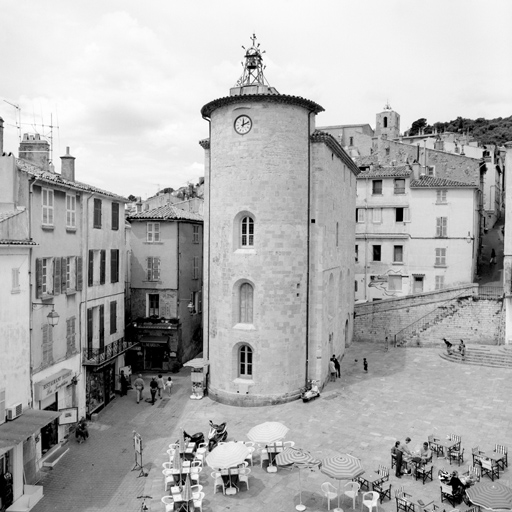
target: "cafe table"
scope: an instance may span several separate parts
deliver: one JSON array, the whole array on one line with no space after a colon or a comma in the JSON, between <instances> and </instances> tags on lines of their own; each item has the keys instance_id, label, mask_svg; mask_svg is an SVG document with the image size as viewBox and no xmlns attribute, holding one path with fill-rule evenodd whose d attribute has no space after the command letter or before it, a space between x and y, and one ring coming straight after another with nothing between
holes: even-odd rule
<instances>
[{"instance_id":1,"label":"cafe table","mask_svg":"<svg viewBox=\"0 0 512 512\"><path fill-rule=\"evenodd\" d=\"M377 472L372 472L368 474L365 473L359 476L357 479L361 486L366 488L368 490L373 487L374 484L379 484L387 478Z\"/></svg>"},{"instance_id":2,"label":"cafe table","mask_svg":"<svg viewBox=\"0 0 512 512\"><path fill-rule=\"evenodd\" d=\"M479 452L479 458L484 458L488 459L492 461L498 465L500 469L505 470L505 454L493 451L491 452Z\"/></svg>"},{"instance_id":3,"label":"cafe table","mask_svg":"<svg viewBox=\"0 0 512 512\"><path fill-rule=\"evenodd\" d=\"M196 444L192 442L193 443L188 443L185 447L184 451L181 454L183 459L191 460L195 457Z\"/></svg>"},{"instance_id":4,"label":"cafe table","mask_svg":"<svg viewBox=\"0 0 512 512\"><path fill-rule=\"evenodd\" d=\"M238 478L239 472L239 468L225 468L219 470L220 474L223 479L225 488L225 495L232 495L237 494L238 490L239 490L238 486L239 476Z\"/></svg>"},{"instance_id":5,"label":"cafe table","mask_svg":"<svg viewBox=\"0 0 512 512\"><path fill-rule=\"evenodd\" d=\"M423 512L425 508L426 508L433 504L435 500L431 498L427 499L426 497L416 497L410 496L409 495L408 500L413 505L415 512Z\"/></svg>"},{"instance_id":6,"label":"cafe table","mask_svg":"<svg viewBox=\"0 0 512 512\"><path fill-rule=\"evenodd\" d=\"M454 448L458 445L460 441L454 440L450 438L443 438L445 439L437 438L433 438L433 443L443 448L444 458L448 458L448 454L450 450Z\"/></svg>"},{"instance_id":7,"label":"cafe table","mask_svg":"<svg viewBox=\"0 0 512 512\"><path fill-rule=\"evenodd\" d=\"M267 468L267 472L276 472L277 468L275 465L275 459L278 454L284 450L284 446L282 440L274 443L268 444L265 449L267 450L269 457L269 465Z\"/></svg>"}]
</instances>

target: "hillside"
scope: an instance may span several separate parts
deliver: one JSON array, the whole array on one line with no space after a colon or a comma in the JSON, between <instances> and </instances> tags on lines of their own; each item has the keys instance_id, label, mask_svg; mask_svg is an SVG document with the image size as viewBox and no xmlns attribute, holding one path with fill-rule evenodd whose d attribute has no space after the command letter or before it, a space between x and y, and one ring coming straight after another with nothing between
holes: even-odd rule
<instances>
[{"instance_id":1,"label":"hillside","mask_svg":"<svg viewBox=\"0 0 512 512\"><path fill-rule=\"evenodd\" d=\"M407 133L409 135L414 135L418 134L420 128L424 129L425 133L432 133L435 129L439 132L446 131L464 133L468 133L483 144L493 144L502 145L508 141L512 141L512 116L504 118L500 117L499 118L487 120L483 118L478 118L475 120L459 117L454 120L447 122L437 122L432 125L427 124L426 118L421 118L414 122L411 128Z\"/></svg>"}]
</instances>

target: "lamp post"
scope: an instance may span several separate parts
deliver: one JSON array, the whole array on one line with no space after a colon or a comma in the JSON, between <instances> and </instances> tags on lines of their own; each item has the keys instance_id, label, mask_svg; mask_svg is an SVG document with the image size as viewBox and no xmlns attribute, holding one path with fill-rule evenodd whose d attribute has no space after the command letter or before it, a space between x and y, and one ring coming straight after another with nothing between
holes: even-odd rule
<instances>
[{"instance_id":1,"label":"lamp post","mask_svg":"<svg viewBox=\"0 0 512 512\"><path fill-rule=\"evenodd\" d=\"M38 303L32 303L32 307L39 306L43 306L52 307L52 311L47 315L47 320L49 325L53 327L57 326L59 321L60 316L54 309L54 305L52 304Z\"/></svg>"}]
</instances>

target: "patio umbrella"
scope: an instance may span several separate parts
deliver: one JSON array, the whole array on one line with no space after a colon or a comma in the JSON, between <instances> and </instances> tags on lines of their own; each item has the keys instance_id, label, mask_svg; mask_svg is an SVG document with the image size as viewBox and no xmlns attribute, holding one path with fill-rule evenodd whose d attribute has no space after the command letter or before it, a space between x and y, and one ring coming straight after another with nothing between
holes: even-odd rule
<instances>
[{"instance_id":1,"label":"patio umbrella","mask_svg":"<svg viewBox=\"0 0 512 512\"><path fill-rule=\"evenodd\" d=\"M233 467L235 467L246 459L250 451L244 443L231 441L218 446L211 452L210 452L206 458L206 462L212 469L223 469Z\"/></svg>"},{"instance_id":2,"label":"patio umbrella","mask_svg":"<svg viewBox=\"0 0 512 512\"><path fill-rule=\"evenodd\" d=\"M482 507L489 510L508 509L508 510L512 509L512 489L498 482L486 481L487 482L482 481L467 489L466 493L468 497L474 505Z\"/></svg>"},{"instance_id":3,"label":"patio umbrella","mask_svg":"<svg viewBox=\"0 0 512 512\"><path fill-rule=\"evenodd\" d=\"M175 449L174 451L173 460L173 468L178 469L181 471L181 458L180 454L179 449Z\"/></svg>"},{"instance_id":4,"label":"patio umbrella","mask_svg":"<svg viewBox=\"0 0 512 512\"><path fill-rule=\"evenodd\" d=\"M341 510L339 504L341 488L341 480L352 480L364 473L364 469L359 459L348 454L344 454L338 456L330 457L322 460L321 472L334 479L338 480L338 506L336 510Z\"/></svg>"},{"instance_id":5,"label":"patio umbrella","mask_svg":"<svg viewBox=\"0 0 512 512\"><path fill-rule=\"evenodd\" d=\"M277 465L284 466L291 465L292 468L295 467L299 470L299 482L300 498L299 503L296 507L296 510L303 511L307 508L302 503L301 469L306 469L311 468L320 464L319 460L315 458L308 452L298 448L290 447L277 455L275 460Z\"/></svg>"},{"instance_id":6,"label":"patio umbrella","mask_svg":"<svg viewBox=\"0 0 512 512\"><path fill-rule=\"evenodd\" d=\"M179 450L180 454L183 454L185 451L185 444L184 435L184 431L182 428L179 442Z\"/></svg>"},{"instance_id":7,"label":"patio umbrella","mask_svg":"<svg viewBox=\"0 0 512 512\"><path fill-rule=\"evenodd\" d=\"M205 367L204 366L209 364L209 360L202 358L197 358L190 360L183 364L184 367L201 368Z\"/></svg>"},{"instance_id":8,"label":"patio umbrella","mask_svg":"<svg viewBox=\"0 0 512 512\"><path fill-rule=\"evenodd\" d=\"M184 502L189 502L192 498L191 484L190 479L188 474L187 474L185 482L182 493L182 497Z\"/></svg>"},{"instance_id":9,"label":"patio umbrella","mask_svg":"<svg viewBox=\"0 0 512 512\"><path fill-rule=\"evenodd\" d=\"M257 443L267 444L275 442L281 439L286 435L289 430L286 426L281 423L277 422L265 422L254 427L249 431L247 435L250 440Z\"/></svg>"}]
</instances>

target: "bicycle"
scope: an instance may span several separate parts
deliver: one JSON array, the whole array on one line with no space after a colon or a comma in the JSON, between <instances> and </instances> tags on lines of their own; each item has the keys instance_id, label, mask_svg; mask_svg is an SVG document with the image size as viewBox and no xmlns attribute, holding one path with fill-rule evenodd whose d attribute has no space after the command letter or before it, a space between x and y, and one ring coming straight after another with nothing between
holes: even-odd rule
<instances>
[{"instance_id":1,"label":"bicycle","mask_svg":"<svg viewBox=\"0 0 512 512\"><path fill-rule=\"evenodd\" d=\"M146 504L146 499L152 499L152 497L148 495L140 495L142 496L137 496L137 499L141 499L143 500L141 504L140 512L146 512L150 509L149 508Z\"/></svg>"}]
</instances>

